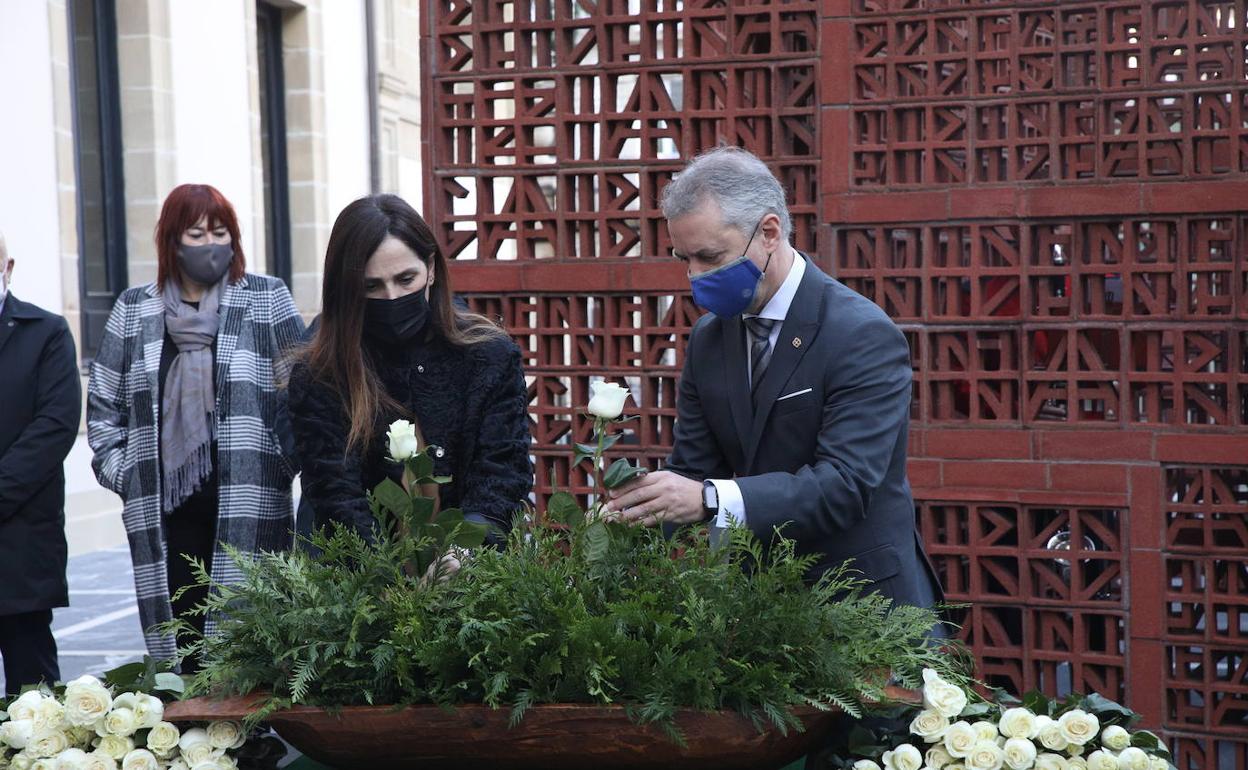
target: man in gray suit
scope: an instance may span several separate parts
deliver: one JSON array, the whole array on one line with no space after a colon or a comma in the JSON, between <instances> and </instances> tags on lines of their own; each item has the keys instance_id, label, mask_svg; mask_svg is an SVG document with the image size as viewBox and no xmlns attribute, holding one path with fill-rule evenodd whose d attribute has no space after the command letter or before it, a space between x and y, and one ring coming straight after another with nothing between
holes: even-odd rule
<instances>
[{"instance_id":1,"label":"man in gray suit","mask_svg":"<svg viewBox=\"0 0 1248 770\"><path fill-rule=\"evenodd\" d=\"M695 301L708 312L692 329L680 383L674 446L663 471L647 474L616 493L609 506L627 520L643 524L740 521L766 542L778 526L796 541L799 553L821 554L812 578L850 558L878 592L900 603L931 607L941 592L916 530L913 503L905 471L912 373L908 345L902 333L878 306L825 274L789 243L791 224L783 188L764 163L747 151L726 146L697 157L664 191L662 202L676 257L687 264Z\"/></svg>"}]
</instances>

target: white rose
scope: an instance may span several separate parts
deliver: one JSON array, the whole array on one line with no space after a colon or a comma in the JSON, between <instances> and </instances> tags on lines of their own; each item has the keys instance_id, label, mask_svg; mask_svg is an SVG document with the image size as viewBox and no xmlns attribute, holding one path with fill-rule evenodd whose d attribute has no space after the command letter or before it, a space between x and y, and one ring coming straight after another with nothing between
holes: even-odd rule
<instances>
[{"instance_id":1,"label":"white rose","mask_svg":"<svg viewBox=\"0 0 1248 770\"><path fill-rule=\"evenodd\" d=\"M30 770L55 770L55 760L51 758L36 758L30 765Z\"/></svg>"},{"instance_id":2,"label":"white rose","mask_svg":"<svg viewBox=\"0 0 1248 770\"><path fill-rule=\"evenodd\" d=\"M238 763L235 758L226 753L224 753L216 759L217 770L238 770Z\"/></svg>"},{"instance_id":3,"label":"white rose","mask_svg":"<svg viewBox=\"0 0 1248 770\"><path fill-rule=\"evenodd\" d=\"M117 770L116 759L105 753L97 750L87 755L86 770Z\"/></svg>"},{"instance_id":4,"label":"white rose","mask_svg":"<svg viewBox=\"0 0 1248 770\"><path fill-rule=\"evenodd\" d=\"M884 752L883 759L884 770L920 770L923 764L923 757L919 750L911 744L905 743L892 750Z\"/></svg>"},{"instance_id":5,"label":"white rose","mask_svg":"<svg viewBox=\"0 0 1248 770\"><path fill-rule=\"evenodd\" d=\"M406 420L397 420L391 423L387 435L388 442L389 458L396 462L402 462L415 456L420 452L414 424Z\"/></svg>"},{"instance_id":6,"label":"white rose","mask_svg":"<svg viewBox=\"0 0 1248 770\"><path fill-rule=\"evenodd\" d=\"M102 728L106 734L128 737L134 733L138 727L138 721L134 711L126 707L118 708L114 707L105 717L102 724Z\"/></svg>"},{"instance_id":7,"label":"white rose","mask_svg":"<svg viewBox=\"0 0 1248 770\"><path fill-rule=\"evenodd\" d=\"M1004 759L1004 754L1002 750L994 741L981 739L974 746L971 752L965 759L965 764L968 770L999 770L1002 766Z\"/></svg>"},{"instance_id":8,"label":"white rose","mask_svg":"<svg viewBox=\"0 0 1248 770\"><path fill-rule=\"evenodd\" d=\"M123 758L121 766L122 770L160 770L160 763L153 754L145 749L135 749L130 752Z\"/></svg>"},{"instance_id":9,"label":"white rose","mask_svg":"<svg viewBox=\"0 0 1248 770\"><path fill-rule=\"evenodd\" d=\"M60 702L51 697L45 697L40 700L34 711L33 726L36 735L48 732L60 732L65 725L64 718L64 708Z\"/></svg>"},{"instance_id":10,"label":"white rose","mask_svg":"<svg viewBox=\"0 0 1248 770\"><path fill-rule=\"evenodd\" d=\"M180 757L172 761L166 770L190 770L190 767Z\"/></svg>"},{"instance_id":11,"label":"white rose","mask_svg":"<svg viewBox=\"0 0 1248 770\"><path fill-rule=\"evenodd\" d=\"M88 754L79 748L70 748L63 751L56 756L54 766L55 770L86 770Z\"/></svg>"},{"instance_id":12,"label":"white rose","mask_svg":"<svg viewBox=\"0 0 1248 770\"><path fill-rule=\"evenodd\" d=\"M178 743L179 747L183 753L195 746L202 744L211 746L210 740L206 729L197 727L185 731L182 733Z\"/></svg>"},{"instance_id":13,"label":"white rose","mask_svg":"<svg viewBox=\"0 0 1248 770\"><path fill-rule=\"evenodd\" d=\"M20 695L7 709L10 720L34 720L37 707L41 704L45 697L39 690L29 690Z\"/></svg>"},{"instance_id":14,"label":"white rose","mask_svg":"<svg viewBox=\"0 0 1248 770\"><path fill-rule=\"evenodd\" d=\"M951 725L944 737L944 747L951 757L959 759L964 759L968 757L978 741L978 735L970 724L964 721L958 721Z\"/></svg>"},{"instance_id":15,"label":"white rose","mask_svg":"<svg viewBox=\"0 0 1248 770\"><path fill-rule=\"evenodd\" d=\"M20 753L10 758L10 766L11 770L30 770L34 760L28 755L24 753Z\"/></svg>"},{"instance_id":16,"label":"white rose","mask_svg":"<svg viewBox=\"0 0 1248 770\"><path fill-rule=\"evenodd\" d=\"M944 681L933 669L925 669L923 673L924 681L923 694L924 706L941 714L951 719L959 715L967 704L966 694L961 688Z\"/></svg>"},{"instance_id":17,"label":"white rose","mask_svg":"<svg viewBox=\"0 0 1248 770\"><path fill-rule=\"evenodd\" d=\"M1007 740L1003 749L1004 763L1014 770L1026 770L1031 767L1037 756L1037 751L1033 742L1027 738L1015 737Z\"/></svg>"},{"instance_id":18,"label":"white rose","mask_svg":"<svg viewBox=\"0 0 1248 770\"><path fill-rule=\"evenodd\" d=\"M925 759L926 765L936 770L940 770L954 762L953 758L940 743L929 748L925 755Z\"/></svg>"},{"instance_id":19,"label":"white rose","mask_svg":"<svg viewBox=\"0 0 1248 770\"><path fill-rule=\"evenodd\" d=\"M1037 736L1037 740L1043 747L1052 751L1064 751L1068 745L1068 741L1062 732L1061 725L1056 721L1049 719L1041 724Z\"/></svg>"},{"instance_id":20,"label":"white rose","mask_svg":"<svg viewBox=\"0 0 1248 770\"><path fill-rule=\"evenodd\" d=\"M145 697L142 693L134 692L129 692L116 696L113 701L112 708L126 708L133 711L137 710L141 699Z\"/></svg>"},{"instance_id":21,"label":"white rose","mask_svg":"<svg viewBox=\"0 0 1248 770\"><path fill-rule=\"evenodd\" d=\"M998 725L1000 733L1008 738L1025 738L1030 739L1036 737L1037 723L1036 715L1026 708L1016 707L1006 710L1003 714Z\"/></svg>"},{"instance_id":22,"label":"white rose","mask_svg":"<svg viewBox=\"0 0 1248 770\"><path fill-rule=\"evenodd\" d=\"M1121 751L1127 748L1130 744L1130 735L1127 730L1120 726L1116 725L1111 725L1104 728L1101 734L1100 739L1103 746L1114 751Z\"/></svg>"},{"instance_id":23,"label":"white rose","mask_svg":"<svg viewBox=\"0 0 1248 770\"><path fill-rule=\"evenodd\" d=\"M863 759L855 762L853 766L853 770L881 770L880 765L871 760Z\"/></svg>"},{"instance_id":24,"label":"white rose","mask_svg":"<svg viewBox=\"0 0 1248 770\"><path fill-rule=\"evenodd\" d=\"M62 731L54 730L36 736L27 744L26 753L35 758L52 758L69 748L69 739Z\"/></svg>"},{"instance_id":25,"label":"white rose","mask_svg":"<svg viewBox=\"0 0 1248 770\"><path fill-rule=\"evenodd\" d=\"M1061 715L1058 721L1062 736L1068 743L1082 746L1095 738L1100 730L1099 719L1094 715L1078 709L1074 709Z\"/></svg>"},{"instance_id":26,"label":"white rose","mask_svg":"<svg viewBox=\"0 0 1248 770\"><path fill-rule=\"evenodd\" d=\"M173 750L177 748L180 737L180 732L176 726L169 722L161 721L152 727L147 735L145 748L162 757L167 757Z\"/></svg>"},{"instance_id":27,"label":"white rose","mask_svg":"<svg viewBox=\"0 0 1248 770\"><path fill-rule=\"evenodd\" d=\"M190 766L190 770L219 770L219 766L217 760L211 757L202 761Z\"/></svg>"},{"instance_id":28,"label":"white rose","mask_svg":"<svg viewBox=\"0 0 1248 770\"><path fill-rule=\"evenodd\" d=\"M1149 756L1150 770L1170 770L1170 764L1164 759L1158 756Z\"/></svg>"},{"instance_id":29,"label":"white rose","mask_svg":"<svg viewBox=\"0 0 1248 770\"><path fill-rule=\"evenodd\" d=\"M1067 770L1088 770L1088 764L1086 759L1081 756L1075 756L1067 759Z\"/></svg>"},{"instance_id":30,"label":"white rose","mask_svg":"<svg viewBox=\"0 0 1248 770\"><path fill-rule=\"evenodd\" d=\"M1122 770L1150 770L1149 756L1141 749L1137 747L1128 747L1121 752L1117 758L1119 766Z\"/></svg>"},{"instance_id":31,"label":"white rose","mask_svg":"<svg viewBox=\"0 0 1248 770\"><path fill-rule=\"evenodd\" d=\"M995 742L1000 734L997 727L992 721L977 721L971 725L981 740L986 741Z\"/></svg>"},{"instance_id":32,"label":"white rose","mask_svg":"<svg viewBox=\"0 0 1248 770\"><path fill-rule=\"evenodd\" d=\"M246 742L246 735L240 723L232 721L220 721L211 723L207 726L207 733L210 744L216 749L238 749Z\"/></svg>"},{"instance_id":33,"label":"white rose","mask_svg":"<svg viewBox=\"0 0 1248 770\"><path fill-rule=\"evenodd\" d=\"M115 760L120 761L131 751L135 748L134 741L128 737L116 735L105 735L97 742L96 749L100 752L106 754Z\"/></svg>"},{"instance_id":34,"label":"white rose","mask_svg":"<svg viewBox=\"0 0 1248 770\"><path fill-rule=\"evenodd\" d=\"M1060 755L1052 753L1043 753L1038 756L1034 766L1035 770L1067 770L1067 762L1065 758Z\"/></svg>"},{"instance_id":35,"label":"white rose","mask_svg":"<svg viewBox=\"0 0 1248 770\"><path fill-rule=\"evenodd\" d=\"M143 695L138 698L134 712L137 724L136 729L150 729L163 720L163 703L159 698L149 695Z\"/></svg>"},{"instance_id":36,"label":"white rose","mask_svg":"<svg viewBox=\"0 0 1248 770\"><path fill-rule=\"evenodd\" d=\"M947 717L931 709L924 709L911 721L910 728L911 733L922 738L928 743L933 743L942 739L950 724Z\"/></svg>"},{"instance_id":37,"label":"white rose","mask_svg":"<svg viewBox=\"0 0 1248 770\"><path fill-rule=\"evenodd\" d=\"M19 750L24 749L28 744L33 736L34 730L34 721L30 718L23 719L11 719L0 725L0 740L11 748Z\"/></svg>"},{"instance_id":38,"label":"white rose","mask_svg":"<svg viewBox=\"0 0 1248 770\"><path fill-rule=\"evenodd\" d=\"M88 675L80 677L67 685L64 696L65 704L65 721L72 727L92 727L107 714L112 704L111 692L96 678Z\"/></svg>"},{"instance_id":39,"label":"white rose","mask_svg":"<svg viewBox=\"0 0 1248 770\"><path fill-rule=\"evenodd\" d=\"M591 398L587 408L588 413L602 419L613 420L619 418L622 414L625 402L630 394L627 389L614 382L599 381L590 383Z\"/></svg>"},{"instance_id":40,"label":"white rose","mask_svg":"<svg viewBox=\"0 0 1248 770\"><path fill-rule=\"evenodd\" d=\"M1089 770L1118 770L1119 766L1118 758L1113 754L1107 751L1098 750L1091 753L1087 758L1087 765Z\"/></svg>"},{"instance_id":41,"label":"white rose","mask_svg":"<svg viewBox=\"0 0 1248 770\"><path fill-rule=\"evenodd\" d=\"M189 765L193 768L202 763L215 761L216 753L210 743L202 742L181 749L181 758Z\"/></svg>"}]
</instances>

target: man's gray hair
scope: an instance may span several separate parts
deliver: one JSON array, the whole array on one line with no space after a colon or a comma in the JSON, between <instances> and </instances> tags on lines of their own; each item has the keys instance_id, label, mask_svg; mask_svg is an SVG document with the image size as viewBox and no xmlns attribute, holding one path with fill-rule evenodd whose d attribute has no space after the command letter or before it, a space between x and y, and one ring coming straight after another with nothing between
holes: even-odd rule
<instances>
[{"instance_id":1,"label":"man's gray hair","mask_svg":"<svg viewBox=\"0 0 1248 770\"><path fill-rule=\"evenodd\" d=\"M791 221L783 188L766 164L749 151L736 147L726 146L711 150L695 158L663 191L660 203L665 218L670 221L690 213L709 198L719 204L724 222L735 227L748 237L764 216L772 212L780 218L781 237L787 240L791 232Z\"/></svg>"}]
</instances>

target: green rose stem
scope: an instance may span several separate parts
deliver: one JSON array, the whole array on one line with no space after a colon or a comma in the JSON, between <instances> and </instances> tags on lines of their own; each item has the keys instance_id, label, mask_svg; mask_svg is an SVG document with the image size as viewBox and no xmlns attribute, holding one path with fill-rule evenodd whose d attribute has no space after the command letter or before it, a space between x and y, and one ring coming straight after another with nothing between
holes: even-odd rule
<instances>
[{"instance_id":1,"label":"green rose stem","mask_svg":"<svg viewBox=\"0 0 1248 770\"><path fill-rule=\"evenodd\" d=\"M595 417L594 431L597 438L597 445L593 460L594 489L595 499L595 513L601 515L605 506L606 491L603 482L603 458L606 448L605 444L607 436L606 428L607 420L601 417Z\"/></svg>"}]
</instances>

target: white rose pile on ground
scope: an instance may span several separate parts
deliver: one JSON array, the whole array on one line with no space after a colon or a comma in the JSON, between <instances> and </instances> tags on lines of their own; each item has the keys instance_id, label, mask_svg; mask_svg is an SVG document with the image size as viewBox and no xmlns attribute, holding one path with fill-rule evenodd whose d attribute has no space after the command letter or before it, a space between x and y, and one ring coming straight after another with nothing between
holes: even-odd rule
<instances>
[{"instance_id":1,"label":"white rose pile on ground","mask_svg":"<svg viewBox=\"0 0 1248 770\"><path fill-rule=\"evenodd\" d=\"M0 712L0 768L20 770L236 770L238 764L229 752L241 748L247 736L238 722L217 722L184 731L163 719L164 703L154 696L132 691L116 695L100 680L88 674L67 684L59 698L48 690L28 690L9 704L7 712Z\"/></svg>"},{"instance_id":2,"label":"white rose pile on ground","mask_svg":"<svg viewBox=\"0 0 1248 770\"><path fill-rule=\"evenodd\" d=\"M876 743L894 747L877 756L848 760L844 765L855 770L1170 770L1170 755L1155 735L1146 731L1130 732L1125 726L1138 717L1126 709L1099 696L1072 696L1061 703L1030 695L1023 701L1036 707L1034 711L1012 698L1006 704L989 703L942 679L935 671L925 670L922 707L916 709L905 734L891 733Z\"/></svg>"}]
</instances>

